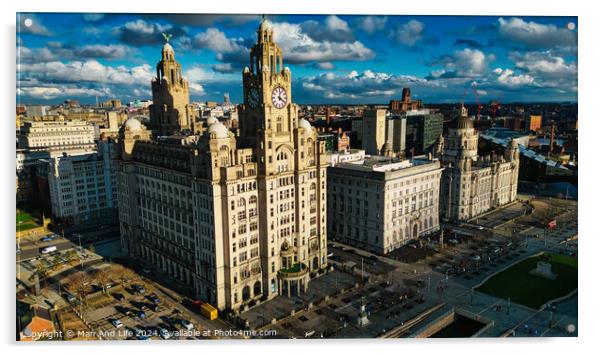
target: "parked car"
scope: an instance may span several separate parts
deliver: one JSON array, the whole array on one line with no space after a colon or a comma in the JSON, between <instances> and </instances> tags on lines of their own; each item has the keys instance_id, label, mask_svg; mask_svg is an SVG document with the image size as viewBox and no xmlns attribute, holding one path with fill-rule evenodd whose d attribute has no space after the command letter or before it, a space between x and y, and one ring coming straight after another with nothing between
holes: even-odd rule
<instances>
[{"instance_id":1,"label":"parked car","mask_svg":"<svg viewBox=\"0 0 602 354\"><path fill-rule=\"evenodd\" d=\"M183 327L189 330L195 329L194 328L193 324L188 321L189 320L183 319L180 322Z\"/></svg>"},{"instance_id":2,"label":"parked car","mask_svg":"<svg viewBox=\"0 0 602 354\"><path fill-rule=\"evenodd\" d=\"M145 288L143 286L135 284L135 285L132 286L132 288L136 293L140 294L144 294L145 292Z\"/></svg>"},{"instance_id":3,"label":"parked car","mask_svg":"<svg viewBox=\"0 0 602 354\"><path fill-rule=\"evenodd\" d=\"M171 336L168 330L164 328L160 327L159 330L159 334L162 339L169 339Z\"/></svg>"},{"instance_id":4,"label":"parked car","mask_svg":"<svg viewBox=\"0 0 602 354\"><path fill-rule=\"evenodd\" d=\"M116 319L110 321L112 325L116 328L120 328L124 326L122 322L120 320Z\"/></svg>"},{"instance_id":5,"label":"parked car","mask_svg":"<svg viewBox=\"0 0 602 354\"><path fill-rule=\"evenodd\" d=\"M159 297L156 294L152 293L154 294L150 294L147 298L152 302L155 304L159 304L161 301Z\"/></svg>"},{"instance_id":6,"label":"parked car","mask_svg":"<svg viewBox=\"0 0 602 354\"><path fill-rule=\"evenodd\" d=\"M144 311L142 309L141 311L137 311L136 314L137 317L141 319L147 318L146 317L146 315Z\"/></svg>"},{"instance_id":7,"label":"parked car","mask_svg":"<svg viewBox=\"0 0 602 354\"><path fill-rule=\"evenodd\" d=\"M123 294L119 293L114 293L113 296L116 300L121 301L122 301L126 298L125 297Z\"/></svg>"},{"instance_id":8,"label":"parked car","mask_svg":"<svg viewBox=\"0 0 602 354\"><path fill-rule=\"evenodd\" d=\"M153 312L157 312L160 311L160 306L156 304L150 304L149 307Z\"/></svg>"},{"instance_id":9,"label":"parked car","mask_svg":"<svg viewBox=\"0 0 602 354\"><path fill-rule=\"evenodd\" d=\"M69 293L68 292L65 296L65 298L69 303L73 303L77 300L75 296Z\"/></svg>"}]
</instances>

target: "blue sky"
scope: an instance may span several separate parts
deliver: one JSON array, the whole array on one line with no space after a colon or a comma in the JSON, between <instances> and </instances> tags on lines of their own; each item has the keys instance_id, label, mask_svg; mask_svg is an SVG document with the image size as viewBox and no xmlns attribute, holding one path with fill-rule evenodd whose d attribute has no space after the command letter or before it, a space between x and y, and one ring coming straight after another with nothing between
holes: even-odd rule
<instances>
[{"instance_id":1,"label":"blue sky","mask_svg":"<svg viewBox=\"0 0 602 354\"><path fill-rule=\"evenodd\" d=\"M298 103L385 103L401 96L402 87L410 87L414 97L427 102L473 102L476 90L481 101L500 100L504 102L577 101L577 17L419 16L273 15L269 15L276 41L283 49L284 61L293 73L293 100ZM87 103L116 97L125 102L151 98L150 86L163 41L162 32L173 34L171 41L190 85L192 101L221 100L227 91L234 102L241 102L241 69L248 64L248 48L254 43L260 15L135 14L85 14L17 13L17 100L26 103L52 103L74 98Z\"/></svg>"}]
</instances>

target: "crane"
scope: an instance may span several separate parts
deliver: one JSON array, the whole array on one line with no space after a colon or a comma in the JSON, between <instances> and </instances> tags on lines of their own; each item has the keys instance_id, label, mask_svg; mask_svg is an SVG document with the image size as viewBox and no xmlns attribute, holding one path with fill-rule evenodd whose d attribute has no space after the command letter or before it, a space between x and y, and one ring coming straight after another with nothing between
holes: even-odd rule
<instances>
[{"instance_id":1,"label":"crane","mask_svg":"<svg viewBox=\"0 0 602 354\"><path fill-rule=\"evenodd\" d=\"M500 94L498 99L493 101L490 103L492 112L492 116L494 120L495 119L497 110L500 108L503 96L503 94Z\"/></svg>"},{"instance_id":2,"label":"crane","mask_svg":"<svg viewBox=\"0 0 602 354\"><path fill-rule=\"evenodd\" d=\"M474 83L471 85L475 96L477 108L477 113L475 117L475 120L478 121L480 120L480 112L482 107L479 101L478 92L476 88L476 83Z\"/></svg>"}]
</instances>

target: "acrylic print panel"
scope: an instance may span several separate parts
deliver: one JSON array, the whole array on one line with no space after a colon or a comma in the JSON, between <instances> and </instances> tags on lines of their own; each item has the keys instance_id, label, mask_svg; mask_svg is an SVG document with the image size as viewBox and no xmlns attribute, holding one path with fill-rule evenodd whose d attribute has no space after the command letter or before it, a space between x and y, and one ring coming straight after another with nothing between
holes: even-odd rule
<instances>
[{"instance_id":1,"label":"acrylic print panel","mask_svg":"<svg viewBox=\"0 0 602 354\"><path fill-rule=\"evenodd\" d=\"M473 16L254 15L97 13L17 13L16 198L17 336L20 341L223 339L445 338L500 337L576 337L577 328L577 39L577 17Z\"/></svg>"}]
</instances>

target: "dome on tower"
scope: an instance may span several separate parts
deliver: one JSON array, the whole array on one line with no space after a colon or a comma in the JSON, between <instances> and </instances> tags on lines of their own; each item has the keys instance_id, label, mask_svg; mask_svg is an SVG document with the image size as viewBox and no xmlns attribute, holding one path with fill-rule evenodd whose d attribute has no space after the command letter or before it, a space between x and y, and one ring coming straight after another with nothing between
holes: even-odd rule
<instances>
[{"instance_id":1,"label":"dome on tower","mask_svg":"<svg viewBox=\"0 0 602 354\"><path fill-rule=\"evenodd\" d=\"M137 119L132 117L132 118L127 119L123 125L125 129L133 132L140 131L142 130L142 126L141 122Z\"/></svg>"},{"instance_id":2,"label":"dome on tower","mask_svg":"<svg viewBox=\"0 0 602 354\"><path fill-rule=\"evenodd\" d=\"M162 50L163 52L167 51L174 52L174 50L172 46L168 43L167 42L163 45Z\"/></svg>"},{"instance_id":3,"label":"dome on tower","mask_svg":"<svg viewBox=\"0 0 602 354\"><path fill-rule=\"evenodd\" d=\"M208 117L210 118L207 118L206 122L207 126L210 126L214 124L214 123L218 123L219 122L217 118L213 117Z\"/></svg>"},{"instance_id":4,"label":"dome on tower","mask_svg":"<svg viewBox=\"0 0 602 354\"><path fill-rule=\"evenodd\" d=\"M270 31L272 30L272 26L266 18L264 18L261 23L259 29L261 31Z\"/></svg>"},{"instance_id":5,"label":"dome on tower","mask_svg":"<svg viewBox=\"0 0 602 354\"><path fill-rule=\"evenodd\" d=\"M215 138L219 139L228 138L229 136L229 130L223 124L219 122L216 122L209 126L207 130L207 136L208 134L210 138Z\"/></svg>"},{"instance_id":6,"label":"dome on tower","mask_svg":"<svg viewBox=\"0 0 602 354\"><path fill-rule=\"evenodd\" d=\"M466 116L461 116L456 119L454 123L453 128L458 129L467 129L474 128L473 122Z\"/></svg>"},{"instance_id":7,"label":"dome on tower","mask_svg":"<svg viewBox=\"0 0 602 354\"><path fill-rule=\"evenodd\" d=\"M313 132L313 128L309 122L305 119L301 118L300 120L299 118L298 124L299 128L304 128L308 133L312 133Z\"/></svg>"}]
</instances>

